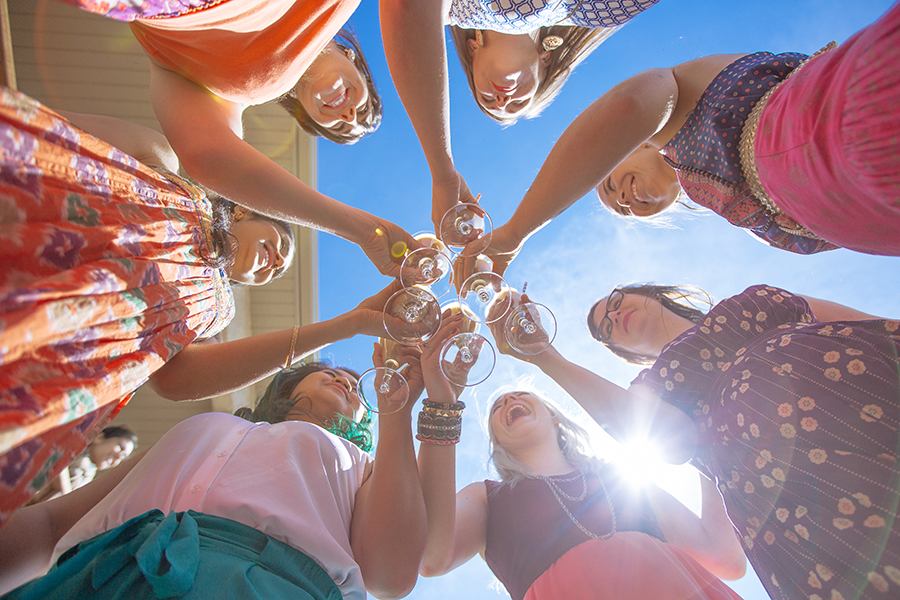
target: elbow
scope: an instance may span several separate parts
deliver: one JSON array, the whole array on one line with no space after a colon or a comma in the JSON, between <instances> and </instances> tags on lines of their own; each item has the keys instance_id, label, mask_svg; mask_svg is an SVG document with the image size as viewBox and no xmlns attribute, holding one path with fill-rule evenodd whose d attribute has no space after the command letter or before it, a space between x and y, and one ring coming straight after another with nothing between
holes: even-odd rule
<instances>
[{"instance_id":1,"label":"elbow","mask_svg":"<svg viewBox=\"0 0 900 600\"><path fill-rule=\"evenodd\" d=\"M368 584L366 586L368 592L372 595L381 600L390 600L402 598L410 594L414 588L418 577L418 573L395 573L373 586Z\"/></svg>"},{"instance_id":2,"label":"elbow","mask_svg":"<svg viewBox=\"0 0 900 600\"><path fill-rule=\"evenodd\" d=\"M147 384L151 390L164 399L175 401L182 401L196 399L187 394L185 383L179 374L178 355L176 355L149 377Z\"/></svg>"},{"instance_id":3,"label":"elbow","mask_svg":"<svg viewBox=\"0 0 900 600\"><path fill-rule=\"evenodd\" d=\"M733 560L727 563L723 563L719 565L714 574L718 576L721 579L727 581L732 581L740 579L746 574L746 558L742 553L739 558L737 557Z\"/></svg>"}]
</instances>

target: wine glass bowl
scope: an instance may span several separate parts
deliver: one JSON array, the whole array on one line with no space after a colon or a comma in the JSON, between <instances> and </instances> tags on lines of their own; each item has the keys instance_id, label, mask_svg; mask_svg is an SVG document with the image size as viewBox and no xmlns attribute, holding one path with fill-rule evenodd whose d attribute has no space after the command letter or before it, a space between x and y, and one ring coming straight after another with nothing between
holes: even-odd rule
<instances>
[{"instance_id":1,"label":"wine glass bowl","mask_svg":"<svg viewBox=\"0 0 900 600\"><path fill-rule=\"evenodd\" d=\"M464 281L459 293L459 301L465 315L469 318L480 323L491 323L505 317L512 304L512 297L509 286L503 278L495 273L489 272L480 272L472 275Z\"/></svg>"},{"instance_id":2,"label":"wine glass bowl","mask_svg":"<svg viewBox=\"0 0 900 600\"><path fill-rule=\"evenodd\" d=\"M427 290L416 287L410 287L401 290L393 294L385 304L383 319L385 329L393 340L403 345L416 345L426 341L436 334L441 324L441 311L437 299Z\"/></svg>"},{"instance_id":3,"label":"wine glass bowl","mask_svg":"<svg viewBox=\"0 0 900 600\"><path fill-rule=\"evenodd\" d=\"M452 262L449 256L436 247L427 246L408 253L401 266L400 282L405 287L419 286L430 288L436 297L441 297L452 289Z\"/></svg>"},{"instance_id":4,"label":"wine glass bowl","mask_svg":"<svg viewBox=\"0 0 900 600\"><path fill-rule=\"evenodd\" d=\"M462 256L476 256L485 250L490 243L492 231L492 222L486 211L477 203L460 203L449 209L442 218L438 234L441 240L458 254ZM479 244L469 245L478 240Z\"/></svg>"},{"instance_id":5,"label":"wine glass bowl","mask_svg":"<svg viewBox=\"0 0 900 600\"><path fill-rule=\"evenodd\" d=\"M524 355L534 355L539 354L548 348L556 337L557 325L555 317L550 309L544 305L533 302L526 302L518 305L510 312L505 324L506 341L517 352Z\"/></svg>"},{"instance_id":6,"label":"wine glass bowl","mask_svg":"<svg viewBox=\"0 0 900 600\"><path fill-rule=\"evenodd\" d=\"M447 380L452 384L457 386L470 387L484 382L491 374L496 363L496 354L493 347L486 338L477 333L463 332L454 336L447 341L442 349L440 364L441 370Z\"/></svg>"},{"instance_id":7,"label":"wine glass bowl","mask_svg":"<svg viewBox=\"0 0 900 600\"><path fill-rule=\"evenodd\" d=\"M397 369L385 366L372 368L362 374L358 382L358 388L360 401L369 411L383 415L397 412L405 406L409 398L409 387L407 382ZM399 366L396 360L390 359L393 364Z\"/></svg>"}]
</instances>

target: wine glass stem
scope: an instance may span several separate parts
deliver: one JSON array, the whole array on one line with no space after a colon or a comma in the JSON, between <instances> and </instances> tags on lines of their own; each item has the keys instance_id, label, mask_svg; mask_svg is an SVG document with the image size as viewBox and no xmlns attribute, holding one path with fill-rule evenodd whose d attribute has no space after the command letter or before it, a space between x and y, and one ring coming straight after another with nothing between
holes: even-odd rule
<instances>
[{"instance_id":1,"label":"wine glass stem","mask_svg":"<svg viewBox=\"0 0 900 600\"><path fill-rule=\"evenodd\" d=\"M379 391L383 394L387 394L390 390L390 386L392 379L392 374L389 372L385 372L382 379L381 383L379 387Z\"/></svg>"}]
</instances>

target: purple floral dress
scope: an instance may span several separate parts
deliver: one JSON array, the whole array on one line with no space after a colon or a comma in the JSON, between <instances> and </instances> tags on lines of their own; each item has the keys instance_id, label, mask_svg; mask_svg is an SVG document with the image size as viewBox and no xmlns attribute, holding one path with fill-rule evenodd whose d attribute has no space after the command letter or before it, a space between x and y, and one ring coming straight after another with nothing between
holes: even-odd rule
<instances>
[{"instance_id":1,"label":"purple floral dress","mask_svg":"<svg viewBox=\"0 0 900 600\"><path fill-rule=\"evenodd\" d=\"M900 468L897 464L900 415L900 322L888 320L818 323L804 299L772 287L756 286L715 306L701 323L674 340L663 351L656 363L635 381L653 389L661 398L684 411L696 424L701 439L693 463L717 479L731 520L742 537L747 556L773 599L843 600L900 598L900 529L893 527L900 496Z\"/></svg>"}]
</instances>

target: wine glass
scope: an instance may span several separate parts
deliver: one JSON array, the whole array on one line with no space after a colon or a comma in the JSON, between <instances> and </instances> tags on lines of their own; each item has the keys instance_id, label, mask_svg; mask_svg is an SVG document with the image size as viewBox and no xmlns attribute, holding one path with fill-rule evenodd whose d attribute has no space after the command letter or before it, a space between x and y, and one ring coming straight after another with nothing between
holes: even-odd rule
<instances>
[{"instance_id":1,"label":"wine glass","mask_svg":"<svg viewBox=\"0 0 900 600\"><path fill-rule=\"evenodd\" d=\"M507 341L512 348L523 355L536 355L547 349L552 343L557 332L557 325L555 317L549 308L539 303L528 301L517 305L508 316L504 327ZM522 295L516 294L520 299Z\"/></svg>"},{"instance_id":2,"label":"wine glass","mask_svg":"<svg viewBox=\"0 0 900 600\"><path fill-rule=\"evenodd\" d=\"M478 323L466 317L461 305L455 303L445 307L450 309L453 315L463 312L464 316L461 331L446 342L442 348L440 366L442 372L447 380L455 386L464 387L475 386L485 381L491 374L496 363L496 353L493 347L487 339L476 332Z\"/></svg>"},{"instance_id":3,"label":"wine glass","mask_svg":"<svg viewBox=\"0 0 900 600\"><path fill-rule=\"evenodd\" d=\"M459 301L462 308L467 317L481 323L492 323L504 317L512 306L512 297L510 288L502 277L492 272L477 272L466 279L460 289L459 294Z\"/></svg>"},{"instance_id":4,"label":"wine glass","mask_svg":"<svg viewBox=\"0 0 900 600\"><path fill-rule=\"evenodd\" d=\"M384 307L383 318L385 329L393 340L403 345L416 345L426 341L435 335L441 325L441 311L438 301L428 290L417 287L410 287L398 291L389 298Z\"/></svg>"},{"instance_id":5,"label":"wine glass","mask_svg":"<svg viewBox=\"0 0 900 600\"><path fill-rule=\"evenodd\" d=\"M383 367L375 367L366 371L361 375L357 384L360 400L369 411L380 414L390 414L398 411L405 405L409 398L409 387L407 381L399 371L400 365L397 357L398 343L382 337L379 341L382 347Z\"/></svg>"},{"instance_id":6,"label":"wine glass","mask_svg":"<svg viewBox=\"0 0 900 600\"><path fill-rule=\"evenodd\" d=\"M460 256L476 256L485 250L490 243L492 231L492 221L484 209L478 203L460 203L449 209L442 218L438 232L440 239ZM479 244L469 245L478 239Z\"/></svg>"},{"instance_id":7,"label":"wine glass","mask_svg":"<svg viewBox=\"0 0 900 600\"><path fill-rule=\"evenodd\" d=\"M435 297L439 298L447 294L453 287L452 278L452 261L448 254L448 248L433 234L426 233L417 235L415 239L423 243L422 247L407 254L401 266L400 282L405 288L414 286L427 287Z\"/></svg>"}]
</instances>

